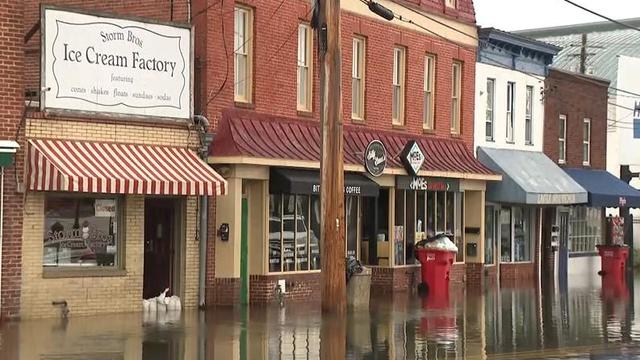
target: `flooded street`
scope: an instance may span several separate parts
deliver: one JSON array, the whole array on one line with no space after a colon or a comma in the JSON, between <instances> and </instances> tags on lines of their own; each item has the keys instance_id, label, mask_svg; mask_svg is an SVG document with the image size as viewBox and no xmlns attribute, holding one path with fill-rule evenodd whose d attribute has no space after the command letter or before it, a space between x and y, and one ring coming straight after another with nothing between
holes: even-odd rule
<instances>
[{"instance_id":1,"label":"flooded street","mask_svg":"<svg viewBox=\"0 0 640 360\"><path fill-rule=\"evenodd\" d=\"M598 278L595 282L572 280L568 290L542 290L533 286L515 288L504 287L500 290L490 286L483 290L458 289L453 285L450 294L423 298L409 294L372 298L371 311L351 311L345 319L322 318L317 304L286 303L284 309L276 306L241 309L220 308L203 313L192 311L151 318L142 314L124 314L94 317L71 317L67 322L56 319L27 321L4 324L0 329L0 358L10 360L94 359L99 360L142 359L146 360L237 359L451 359L517 358L522 359L547 358L578 359L640 358L640 304L634 304L634 299L640 299L640 281L635 281L635 295L626 288L601 288Z\"/></svg>"}]
</instances>

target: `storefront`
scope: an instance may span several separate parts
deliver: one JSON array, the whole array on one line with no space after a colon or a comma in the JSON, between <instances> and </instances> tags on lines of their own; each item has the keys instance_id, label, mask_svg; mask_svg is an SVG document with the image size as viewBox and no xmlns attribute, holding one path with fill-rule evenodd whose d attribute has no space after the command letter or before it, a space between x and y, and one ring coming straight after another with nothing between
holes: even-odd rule
<instances>
[{"instance_id":1,"label":"storefront","mask_svg":"<svg viewBox=\"0 0 640 360\"><path fill-rule=\"evenodd\" d=\"M41 62L39 110L28 104L23 125L26 153L23 173L14 177L24 193L24 201L20 301L20 318L58 317L68 311L72 316L142 311L144 298L155 297L168 287L170 295L180 296L184 308L198 306L199 282L206 275L199 268L199 245L207 238L199 232L200 204L208 197L227 193L227 183L197 153L206 137L206 122L197 120L193 113L192 36L190 26L109 16L49 6L42 7L41 39L42 53L37 55ZM116 31L126 28L129 41L101 41L106 33L122 39L124 34Z\"/></svg>"},{"instance_id":2,"label":"storefront","mask_svg":"<svg viewBox=\"0 0 640 360\"><path fill-rule=\"evenodd\" d=\"M564 236L560 237L554 263L556 273L561 284L566 282L570 277L576 281L592 282L600 268L600 259L595 245L611 243L611 238L607 236L607 219L605 215L605 208L619 208L623 207L634 208L640 207L640 192L631 186L604 170L569 168L564 170L569 176L583 187L588 193L588 201L585 205L557 208L556 214L557 224L567 224L567 230L566 242ZM560 235L564 234L563 227L559 227Z\"/></svg>"},{"instance_id":3,"label":"storefront","mask_svg":"<svg viewBox=\"0 0 640 360\"><path fill-rule=\"evenodd\" d=\"M489 184L487 188L487 202L485 212L485 245L484 262L489 274L505 281L517 281L525 279L536 279L539 274L541 260L540 256L543 234L553 221L544 218L543 209L587 203L587 192L542 152L486 148L478 147L478 159L486 166L503 175L503 181Z\"/></svg>"},{"instance_id":4,"label":"storefront","mask_svg":"<svg viewBox=\"0 0 640 360\"><path fill-rule=\"evenodd\" d=\"M230 230L228 240L217 239L215 244L216 286L208 296L214 304L231 304L243 299L254 304L273 301L276 287L284 286L287 299L312 299L320 290L320 261L321 255L319 146L319 127L313 122L270 118L248 111L233 109L224 112L219 126L218 141L213 142L209 161L229 182L229 196L218 198L215 229L227 223ZM344 134L345 188L345 256L353 256L373 269L372 289L379 291L405 291L418 284L419 276L414 251L415 242L439 232L452 233L460 250L451 281L462 282L466 275L468 261L481 264L480 249L482 240L485 181L501 179L477 161L462 141L420 136L415 137L346 126ZM414 160L413 166L400 158L409 157Z\"/></svg>"}]
</instances>

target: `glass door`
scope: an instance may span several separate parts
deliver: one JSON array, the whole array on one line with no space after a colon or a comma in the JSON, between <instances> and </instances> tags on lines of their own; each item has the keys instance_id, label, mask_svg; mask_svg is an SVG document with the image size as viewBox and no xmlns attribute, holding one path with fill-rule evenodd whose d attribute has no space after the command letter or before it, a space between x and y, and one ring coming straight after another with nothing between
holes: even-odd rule
<instances>
[{"instance_id":1,"label":"glass door","mask_svg":"<svg viewBox=\"0 0 640 360\"><path fill-rule=\"evenodd\" d=\"M484 263L487 265L495 265L495 245L497 237L496 230L497 230L495 225L496 221L495 211L493 206L487 205L489 206L485 206L485 236L484 259Z\"/></svg>"}]
</instances>

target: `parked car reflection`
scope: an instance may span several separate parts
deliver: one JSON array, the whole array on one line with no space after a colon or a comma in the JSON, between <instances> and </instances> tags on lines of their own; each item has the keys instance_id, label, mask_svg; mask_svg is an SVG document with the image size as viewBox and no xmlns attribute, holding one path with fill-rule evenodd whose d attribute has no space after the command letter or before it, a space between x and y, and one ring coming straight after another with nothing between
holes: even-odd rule
<instances>
[{"instance_id":1,"label":"parked car reflection","mask_svg":"<svg viewBox=\"0 0 640 360\"><path fill-rule=\"evenodd\" d=\"M309 261L310 259L312 269L319 268L320 258L319 240L313 231L307 227L304 216L284 215L281 228L281 220L277 217L270 217L269 222L269 227L270 231L269 236L269 260L271 268L280 264L281 254L281 240L284 247L284 252L282 257L283 265L282 271L294 271L294 258L296 258L296 262L298 269L305 270L309 268ZM294 248L294 237L295 239L295 251ZM309 243L309 249L306 248Z\"/></svg>"}]
</instances>

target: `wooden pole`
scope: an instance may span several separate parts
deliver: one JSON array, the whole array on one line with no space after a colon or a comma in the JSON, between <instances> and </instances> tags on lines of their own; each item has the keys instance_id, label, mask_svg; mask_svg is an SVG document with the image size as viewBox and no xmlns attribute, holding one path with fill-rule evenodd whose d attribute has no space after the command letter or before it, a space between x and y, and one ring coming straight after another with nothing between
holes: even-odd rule
<instances>
[{"instance_id":1,"label":"wooden pole","mask_svg":"<svg viewBox=\"0 0 640 360\"><path fill-rule=\"evenodd\" d=\"M346 313L345 242L343 146L341 75L340 26L340 0L319 0L319 22L318 26L321 93L320 98L321 144L321 264L322 308L324 312Z\"/></svg>"}]
</instances>

